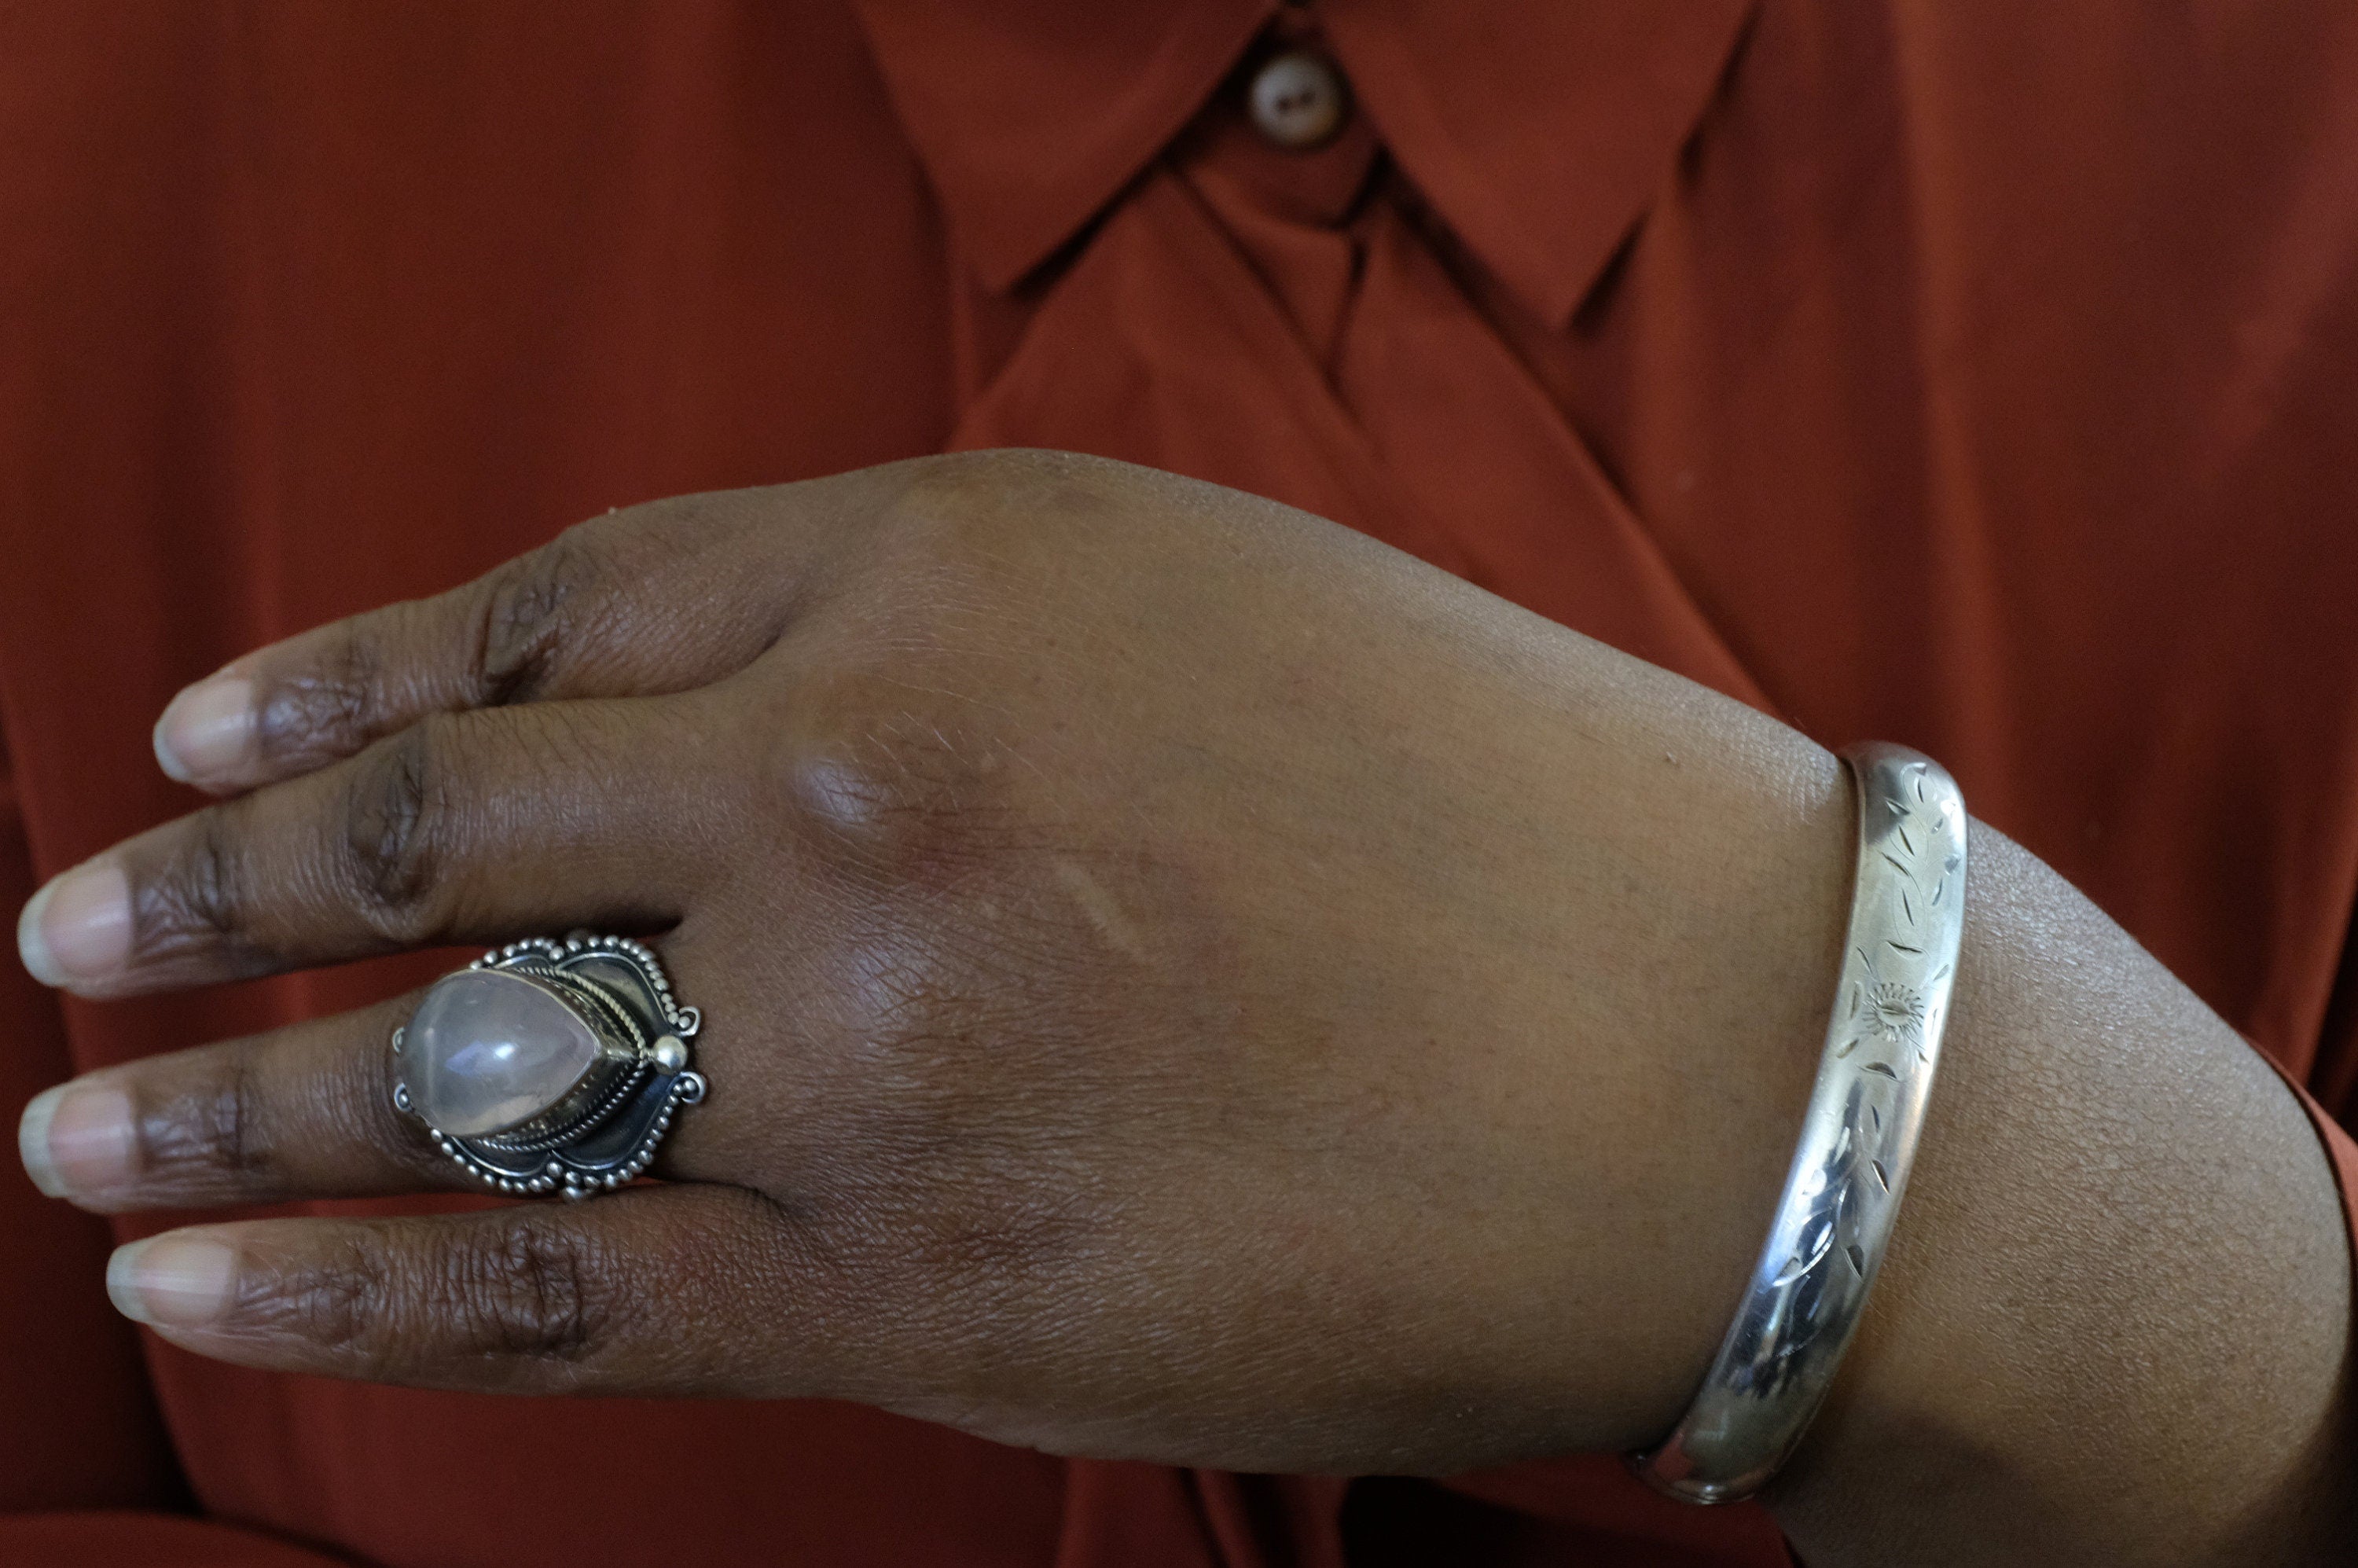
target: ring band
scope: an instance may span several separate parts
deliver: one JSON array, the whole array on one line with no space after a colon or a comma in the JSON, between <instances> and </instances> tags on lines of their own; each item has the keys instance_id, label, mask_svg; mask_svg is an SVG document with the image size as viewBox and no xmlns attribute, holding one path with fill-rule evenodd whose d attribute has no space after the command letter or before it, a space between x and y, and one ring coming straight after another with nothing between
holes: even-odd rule
<instances>
[{"instance_id":1,"label":"ring band","mask_svg":"<svg viewBox=\"0 0 2358 1568\"><path fill-rule=\"evenodd\" d=\"M395 1108L423 1121L441 1152L490 1188L511 1195L580 1197L619 1186L644 1173L679 1107L702 1100L708 1086L701 1074L688 1070L689 1044L702 1025L698 1009L678 1007L654 953L636 940L577 933L563 939L532 938L494 950L435 983L391 1040Z\"/></svg>"},{"instance_id":2,"label":"ring band","mask_svg":"<svg viewBox=\"0 0 2358 1568\"><path fill-rule=\"evenodd\" d=\"M1757 1492L1795 1450L1825 1396L1877 1274L1908 1179L1948 1016L1963 927L1968 818L1954 781L1932 760L1899 746L1865 742L1843 754L1857 784L1857 860L1843 974L1803 1130L1764 1249L1716 1357L1684 1416L1660 1445L1630 1459L1641 1476L1672 1498L1701 1504L1737 1500Z\"/></svg>"}]
</instances>

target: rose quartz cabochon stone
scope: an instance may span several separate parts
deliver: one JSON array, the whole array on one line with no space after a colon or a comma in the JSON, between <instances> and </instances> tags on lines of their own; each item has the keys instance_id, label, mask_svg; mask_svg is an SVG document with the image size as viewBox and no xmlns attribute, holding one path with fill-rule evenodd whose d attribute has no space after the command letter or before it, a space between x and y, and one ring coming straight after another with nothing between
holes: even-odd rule
<instances>
[{"instance_id":1,"label":"rose quartz cabochon stone","mask_svg":"<svg viewBox=\"0 0 2358 1568\"><path fill-rule=\"evenodd\" d=\"M521 977L495 970L466 970L445 978L433 986L407 1025L399 1070L413 1106L432 1126L449 1135L469 1137L498 1132L527 1120L558 1101L576 1085L599 1054L599 1043L584 1022L558 997Z\"/></svg>"}]
</instances>

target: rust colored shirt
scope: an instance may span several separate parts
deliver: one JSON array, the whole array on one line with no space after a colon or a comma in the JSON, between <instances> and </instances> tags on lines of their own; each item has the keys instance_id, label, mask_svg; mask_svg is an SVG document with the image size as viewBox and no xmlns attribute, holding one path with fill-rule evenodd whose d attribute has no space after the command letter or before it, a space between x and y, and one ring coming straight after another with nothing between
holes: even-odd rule
<instances>
[{"instance_id":1,"label":"rust colored shirt","mask_svg":"<svg viewBox=\"0 0 2358 1568\"><path fill-rule=\"evenodd\" d=\"M798 478L949 447L1022 443L1108 454L1264 493L1358 527L1525 605L1772 710L1823 741L1901 740L1945 760L1979 815L2054 863L2331 1110L2358 1112L2358 979L2347 957L2358 842L2358 10L2324 0L2173 13L2128 0L1606 5L1549 0L615 0L394 6L189 2L136 6L0 5L0 893L194 803L153 769L146 729L172 690L239 652L327 618L452 584L605 507L674 492ZM137 1343L97 1294L105 1229L0 1181L0 1555L63 1563L264 1561L314 1560L302 1542L388 1566L655 1561L1197 1568L1428 1561L1767 1567L1787 1557L1765 1514L1659 1503L1597 1456L1433 1485L1248 1477L1044 1457L849 1406L518 1402L268 1376ZM431 956L166 1000L92 1008L0 979L0 1095L11 1106L71 1071L354 1004L437 971ZM1254 128L1242 83L1283 42L1325 51L1353 98L1335 140L1290 152ZM2349 1186L2358 1154L2322 1120ZM192 1499L216 1526L157 1517Z\"/></svg>"}]
</instances>

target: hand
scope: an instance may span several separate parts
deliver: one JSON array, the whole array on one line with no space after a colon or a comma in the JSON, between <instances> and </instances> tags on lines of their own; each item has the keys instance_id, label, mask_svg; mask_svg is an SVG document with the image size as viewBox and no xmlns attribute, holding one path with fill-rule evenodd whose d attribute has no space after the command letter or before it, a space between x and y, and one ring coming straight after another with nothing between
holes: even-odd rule
<instances>
[{"instance_id":1,"label":"hand","mask_svg":"<svg viewBox=\"0 0 2358 1568\"><path fill-rule=\"evenodd\" d=\"M1005 453L915 462L806 485L665 503L597 520L467 589L319 630L243 659L167 711L158 754L231 801L123 844L44 889L19 931L35 972L92 997L149 991L391 950L589 928L646 934L708 1024L698 1049L713 1094L678 1120L651 1184L577 1205L391 1220L281 1219L177 1231L117 1253L117 1301L190 1350L264 1366L474 1390L847 1397L1061 1452L1271 1470L1427 1471L1651 1441L1674 1420L1719 1341L1791 1150L1837 962L1852 827L1834 763L1794 731L1314 519L1235 493L1089 460ZM1949 1039L1905 1213L1833 1398L1770 1500L1812 1564L2341 1563L2352 1539L2358 1408L2345 1381L2350 1270L2325 1161L2288 1092L2231 1032L2054 874L1979 824ZM390 1104L387 1038L416 999L88 1076L27 1110L27 1161L47 1187L99 1210L400 1193L463 1184Z\"/></svg>"},{"instance_id":2,"label":"hand","mask_svg":"<svg viewBox=\"0 0 2358 1568\"><path fill-rule=\"evenodd\" d=\"M1526 1454L1638 1444L1668 1427L1717 1344L1791 1147L1839 944L1850 806L1832 760L1792 731L1320 521L1241 495L1101 461L1013 453L915 462L810 484L667 502L599 519L464 589L332 625L250 655L175 702L158 752L226 802L132 840L59 880L27 914L27 962L85 996L122 996L418 946L590 929L646 933L708 1025L698 1047L711 1098L679 1119L650 1184L587 1203L396 1220L279 1219L171 1233L117 1259L117 1300L178 1345L249 1364L462 1389L852 1398L1054 1450L1268 1469L1446 1470ZM28 1159L50 1187L96 1209L222 1205L467 1185L388 1101L387 1037L416 999L92 1075L38 1109Z\"/></svg>"}]
</instances>

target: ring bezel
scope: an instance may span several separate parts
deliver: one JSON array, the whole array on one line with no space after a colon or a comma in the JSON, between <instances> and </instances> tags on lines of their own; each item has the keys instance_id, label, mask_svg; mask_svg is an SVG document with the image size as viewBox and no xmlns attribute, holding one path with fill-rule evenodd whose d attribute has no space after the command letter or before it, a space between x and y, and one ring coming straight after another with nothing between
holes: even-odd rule
<instances>
[{"instance_id":1,"label":"ring bezel","mask_svg":"<svg viewBox=\"0 0 2358 1568\"><path fill-rule=\"evenodd\" d=\"M701 1028L700 1012L677 1005L657 957L643 942L582 932L562 938L529 938L485 953L467 968L508 972L551 993L585 1022L600 1044L599 1054L563 1097L528 1119L492 1133L460 1138L425 1123L438 1149L489 1188L512 1195L561 1195L572 1199L617 1187L644 1173L678 1106L700 1102L708 1087L703 1076L687 1068L688 1044ZM407 1029L395 1029L390 1044L397 1066L392 1098L397 1109L423 1122L396 1072Z\"/></svg>"}]
</instances>

